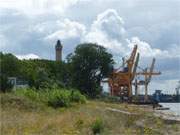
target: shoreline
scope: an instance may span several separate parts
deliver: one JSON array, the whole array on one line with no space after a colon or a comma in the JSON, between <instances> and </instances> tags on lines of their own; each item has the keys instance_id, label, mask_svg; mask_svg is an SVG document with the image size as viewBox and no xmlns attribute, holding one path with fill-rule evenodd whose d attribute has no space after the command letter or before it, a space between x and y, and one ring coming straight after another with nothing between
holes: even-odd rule
<instances>
[{"instance_id":1,"label":"shoreline","mask_svg":"<svg viewBox=\"0 0 180 135\"><path fill-rule=\"evenodd\" d=\"M156 117L158 117L163 118L161 119L171 122L169 121L173 122L177 122L180 123L180 115L178 115L174 114L172 110L171 109L169 110L157 110L155 109L157 108L153 109L153 106L149 104L150 105L138 105L134 104L135 106L139 106L140 108L144 109L149 112L154 113L152 114ZM158 105L160 105L159 103ZM164 105L163 107L165 107Z\"/></svg>"},{"instance_id":2,"label":"shoreline","mask_svg":"<svg viewBox=\"0 0 180 135\"><path fill-rule=\"evenodd\" d=\"M172 121L180 122L180 115L176 115L170 112L166 112L163 110L155 110L154 112L154 116L159 117L160 117L165 120Z\"/></svg>"}]
</instances>

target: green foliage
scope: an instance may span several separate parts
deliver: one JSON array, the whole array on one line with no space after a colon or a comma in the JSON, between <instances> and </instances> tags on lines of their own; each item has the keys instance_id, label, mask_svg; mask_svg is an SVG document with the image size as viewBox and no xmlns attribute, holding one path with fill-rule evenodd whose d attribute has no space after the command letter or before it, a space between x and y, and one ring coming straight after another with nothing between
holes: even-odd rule
<instances>
[{"instance_id":1,"label":"green foliage","mask_svg":"<svg viewBox=\"0 0 180 135\"><path fill-rule=\"evenodd\" d=\"M94 120L91 126L91 128L94 134L98 134L102 132L104 128L104 126L103 122L101 118L96 118L95 122Z\"/></svg>"},{"instance_id":2,"label":"green foliage","mask_svg":"<svg viewBox=\"0 0 180 135\"><path fill-rule=\"evenodd\" d=\"M55 108L60 107L69 107L70 105L70 101L71 97L70 96L70 92L68 91L64 91L52 90L54 91L50 92L48 96L49 96L48 104L53 107Z\"/></svg>"},{"instance_id":3,"label":"green foliage","mask_svg":"<svg viewBox=\"0 0 180 135\"><path fill-rule=\"evenodd\" d=\"M18 76L20 67L19 61L18 60L14 55L10 54L4 54L0 52L0 60L1 70L1 74L5 75L9 77L10 76Z\"/></svg>"},{"instance_id":4,"label":"green foliage","mask_svg":"<svg viewBox=\"0 0 180 135\"><path fill-rule=\"evenodd\" d=\"M4 54L0 52L0 71L1 69L0 78L0 91L4 92L9 90L13 87L12 86L8 81L8 77L13 76L17 76L19 74L19 70L20 66L18 62L18 59L14 56L11 54Z\"/></svg>"},{"instance_id":5,"label":"green foliage","mask_svg":"<svg viewBox=\"0 0 180 135\"><path fill-rule=\"evenodd\" d=\"M72 86L76 88L81 90L81 92L86 94L91 97L96 97L96 95L100 94L102 89L100 86L100 81L101 83L102 78L107 77L111 71L113 62L112 56L111 54L107 52L105 48L96 44L86 43L85 44L81 44L76 47L74 54L70 54L67 59L68 61L69 66L71 70L72 78Z\"/></svg>"},{"instance_id":6,"label":"green foliage","mask_svg":"<svg viewBox=\"0 0 180 135\"><path fill-rule=\"evenodd\" d=\"M71 100L72 102L85 103L86 101L86 97L83 95L77 90L72 90L71 93Z\"/></svg>"},{"instance_id":7,"label":"green foliage","mask_svg":"<svg viewBox=\"0 0 180 135\"><path fill-rule=\"evenodd\" d=\"M0 74L0 91L4 92L8 91L13 87L11 83L7 81L9 80L8 79L7 76L6 76L2 74Z\"/></svg>"},{"instance_id":8,"label":"green foliage","mask_svg":"<svg viewBox=\"0 0 180 135\"><path fill-rule=\"evenodd\" d=\"M14 55L10 54L4 54L0 52L1 73L1 84L4 91L9 88L8 84L7 83L7 77L17 77L27 81L31 87L35 87L36 89L53 88L54 86L55 85L62 88L64 87L68 87L71 83L71 78L69 69L67 64L63 62L52 61L48 60L37 60L39 59L31 60L18 60Z\"/></svg>"},{"instance_id":9,"label":"green foliage","mask_svg":"<svg viewBox=\"0 0 180 135\"><path fill-rule=\"evenodd\" d=\"M22 96L27 97L33 101L37 101L40 100L40 96L38 95L41 94L33 89L16 89L18 90L14 91L15 95L20 96Z\"/></svg>"},{"instance_id":10,"label":"green foliage","mask_svg":"<svg viewBox=\"0 0 180 135\"><path fill-rule=\"evenodd\" d=\"M60 62L48 60L37 60L39 59L31 60L19 60L11 54L6 54L0 53L1 57L0 61L2 66L2 73L1 74L7 77L17 77L28 82L30 87L34 87L38 90L44 89L65 88L74 88L78 89L82 93L91 97L95 97L101 93L102 89L100 85L101 80L109 75L112 69L113 60L111 54L107 52L105 48L96 44L87 43L78 45L73 54L68 55L67 62ZM80 96L79 97L80 93L73 93L76 95L71 100L83 102L84 98ZM5 89L9 88L8 83L2 83L4 84L3 88ZM60 97L56 97L53 102L59 101Z\"/></svg>"},{"instance_id":11,"label":"green foliage","mask_svg":"<svg viewBox=\"0 0 180 135\"><path fill-rule=\"evenodd\" d=\"M145 126L144 129L144 135L153 135L154 134L152 129L148 127Z\"/></svg>"},{"instance_id":12,"label":"green foliage","mask_svg":"<svg viewBox=\"0 0 180 135\"><path fill-rule=\"evenodd\" d=\"M80 103L84 103L86 102L86 98L76 90L71 90L61 89L47 89L43 90L27 89L19 89L14 92L14 94L20 96L27 97L33 101L35 101L46 104L55 108L62 107L68 107L70 106L72 102ZM71 94L73 93L74 93L75 94Z\"/></svg>"}]
</instances>

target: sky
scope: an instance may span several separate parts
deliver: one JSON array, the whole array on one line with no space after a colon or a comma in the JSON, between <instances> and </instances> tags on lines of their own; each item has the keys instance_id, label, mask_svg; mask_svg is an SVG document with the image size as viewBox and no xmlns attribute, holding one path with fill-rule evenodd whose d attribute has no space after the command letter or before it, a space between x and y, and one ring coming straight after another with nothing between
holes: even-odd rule
<instances>
[{"instance_id":1,"label":"sky","mask_svg":"<svg viewBox=\"0 0 180 135\"><path fill-rule=\"evenodd\" d=\"M151 63L152 57L156 58L155 70L163 73L159 76L153 77L152 82L149 87L151 94L156 89L162 89L164 93L175 93L175 88L179 79L180 81L180 0L101 0L22 0L0 0L0 51L7 53L12 53L20 59L38 58L55 60L55 45L57 40L60 39L63 45L63 56L64 60L68 54L73 52L74 48L81 43L88 42L97 43L107 48L110 53L112 53L117 64L120 65L122 56L129 56L134 44L138 44L138 50L140 53L140 61L139 66L144 67L149 67Z\"/></svg>"}]
</instances>

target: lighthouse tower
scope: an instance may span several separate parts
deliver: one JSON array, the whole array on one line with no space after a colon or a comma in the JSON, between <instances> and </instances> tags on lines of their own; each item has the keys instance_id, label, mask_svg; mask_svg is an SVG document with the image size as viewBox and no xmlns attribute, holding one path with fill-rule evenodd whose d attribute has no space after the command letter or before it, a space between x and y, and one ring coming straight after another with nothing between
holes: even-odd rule
<instances>
[{"instance_id":1,"label":"lighthouse tower","mask_svg":"<svg viewBox=\"0 0 180 135\"><path fill-rule=\"evenodd\" d=\"M62 61L62 45L60 40L58 40L55 46L56 56L56 61Z\"/></svg>"}]
</instances>

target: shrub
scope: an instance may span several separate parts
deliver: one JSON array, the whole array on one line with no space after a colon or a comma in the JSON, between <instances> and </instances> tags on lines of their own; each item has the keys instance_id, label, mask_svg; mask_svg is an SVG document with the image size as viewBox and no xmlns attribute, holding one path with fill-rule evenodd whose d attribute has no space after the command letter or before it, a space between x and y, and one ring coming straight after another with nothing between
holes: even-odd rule
<instances>
[{"instance_id":1,"label":"shrub","mask_svg":"<svg viewBox=\"0 0 180 135\"><path fill-rule=\"evenodd\" d=\"M70 92L66 91L55 90L52 92L50 92L50 97L48 101L48 105L49 105L55 108L60 107L66 107L70 106Z\"/></svg>"},{"instance_id":2,"label":"shrub","mask_svg":"<svg viewBox=\"0 0 180 135\"><path fill-rule=\"evenodd\" d=\"M86 101L86 97L83 95L77 90L72 90L71 93L71 100L72 102L85 103Z\"/></svg>"},{"instance_id":3,"label":"shrub","mask_svg":"<svg viewBox=\"0 0 180 135\"><path fill-rule=\"evenodd\" d=\"M27 97L32 100L34 101L38 100L39 96L39 93L37 92L33 89L16 89L18 90L14 91L15 94L19 96L22 96Z\"/></svg>"},{"instance_id":4,"label":"shrub","mask_svg":"<svg viewBox=\"0 0 180 135\"><path fill-rule=\"evenodd\" d=\"M93 134L97 134L102 132L104 127L102 119L98 118L92 123L91 128L93 132Z\"/></svg>"},{"instance_id":5,"label":"shrub","mask_svg":"<svg viewBox=\"0 0 180 135\"><path fill-rule=\"evenodd\" d=\"M32 100L32 101L41 102L46 104L55 108L60 107L69 107L71 102L84 103L86 102L86 100L85 96L80 93L79 91L75 90L70 90L54 88L55 89L41 89L37 91L38 90L32 89L19 89L14 92L15 94L16 95L26 97Z\"/></svg>"}]
</instances>

